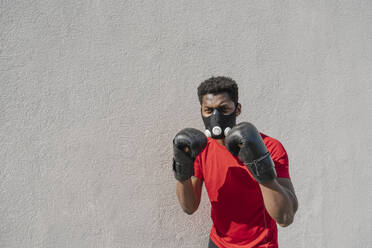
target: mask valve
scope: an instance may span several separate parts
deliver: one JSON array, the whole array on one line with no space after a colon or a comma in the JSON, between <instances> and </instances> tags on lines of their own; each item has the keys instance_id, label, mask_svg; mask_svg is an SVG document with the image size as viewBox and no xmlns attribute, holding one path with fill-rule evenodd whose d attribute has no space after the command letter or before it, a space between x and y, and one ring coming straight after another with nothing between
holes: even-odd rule
<instances>
[{"instance_id":1,"label":"mask valve","mask_svg":"<svg viewBox=\"0 0 372 248\"><path fill-rule=\"evenodd\" d=\"M217 136L221 134L222 132L222 131L221 127L217 126L213 127L212 131L213 135Z\"/></svg>"}]
</instances>

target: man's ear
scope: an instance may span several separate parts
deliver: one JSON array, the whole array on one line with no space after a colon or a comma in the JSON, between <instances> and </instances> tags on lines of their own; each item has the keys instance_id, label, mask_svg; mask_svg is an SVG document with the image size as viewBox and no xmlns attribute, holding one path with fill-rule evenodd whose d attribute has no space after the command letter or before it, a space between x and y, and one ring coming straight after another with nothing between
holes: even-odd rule
<instances>
[{"instance_id":1,"label":"man's ear","mask_svg":"<svg viewBox=\"0 0 372 248\"><path fill-rule=\"evenodd\" d=\"M241 112L241 105L242 104L238 103L237 104L236 116L239 116Z\"/></svg>"}]
</instances>

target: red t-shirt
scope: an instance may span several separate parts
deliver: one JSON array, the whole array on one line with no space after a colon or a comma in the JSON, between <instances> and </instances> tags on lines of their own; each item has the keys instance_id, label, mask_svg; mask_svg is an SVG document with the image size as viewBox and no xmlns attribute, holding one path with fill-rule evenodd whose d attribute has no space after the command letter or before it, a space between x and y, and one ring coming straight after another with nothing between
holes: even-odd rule
<instances>
[{"instance_id":1,"label":"red t-shirt","mask_svg":"<svg viewBox=\"0 0 372 248\"><path fill-rule=\"evenodd\" d=\"M195 176L203 180L211 203L211 216L213 223L210 235L211 240L220 248L261 248L265 247L274 248L278 247L276 222L270 216L265 209L262 194L258 184L254 179L245 165L230 153L225 146L220 145L215 139L208 138L208 142L206 147L197 157L194 164ZM261 133L264 142L273 159L278 177L290 178L288 167L288 157L286 151L279 141Z\"/></svg>"}]
</instances>

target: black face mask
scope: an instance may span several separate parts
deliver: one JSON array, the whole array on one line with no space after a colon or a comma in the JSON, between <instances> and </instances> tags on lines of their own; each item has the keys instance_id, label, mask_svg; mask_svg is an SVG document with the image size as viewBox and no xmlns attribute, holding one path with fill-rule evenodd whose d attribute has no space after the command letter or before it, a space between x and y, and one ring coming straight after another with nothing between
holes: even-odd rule
<instances>
[{"instance_id":1,"label":"black face mask","mask_svg":"<svg viewBox=\"0 0 372 248\"><path fill-rule=\"evenodd\" d=\"M207 117L202 116L203 121L205 125L206 130L205 131L205 135L214 139L221 139L225 138L232 127L236 125L236 114L237 106L235 106L235 108L234 112L228 115L223 115L218 109L214 109L214 110L211 116Z\"/></svg>"}]
</instances>

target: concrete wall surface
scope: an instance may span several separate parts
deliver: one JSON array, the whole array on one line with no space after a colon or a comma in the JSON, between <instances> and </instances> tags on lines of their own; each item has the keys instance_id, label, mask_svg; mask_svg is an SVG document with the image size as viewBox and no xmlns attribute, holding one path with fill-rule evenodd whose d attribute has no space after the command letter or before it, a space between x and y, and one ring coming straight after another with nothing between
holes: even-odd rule
<instances>
[{"instance_id":1,"label":"concrete wall surface","mask_svg":"<svg viewBox=\"0 0 372 248\"><path fill-rule=\"evenodd\" d=\"M184 214L178 203L175 192L176 181L171 170L171 140L182 127L203 128L196 91L200 82L211 76L225 75L234 78L239 85L242 113L238 121L251 121L261 131L280 140L289 154L291 176L300 204L294 223L288 227L279 229L279 247L314 248L372 248L372 168L371 164L372 130L372 4L371 0L279 1L136 1L100 0L82 1L50 1L1 0L0 6L0 247L10 248L31 247L61 247L198 248L206 247L211 226L209 200L204 188L200 209L192 216Z\"/></svg>"}]
</instances>

